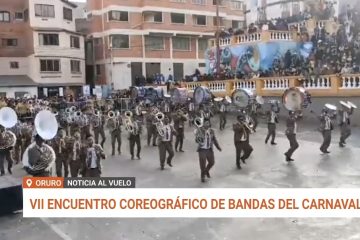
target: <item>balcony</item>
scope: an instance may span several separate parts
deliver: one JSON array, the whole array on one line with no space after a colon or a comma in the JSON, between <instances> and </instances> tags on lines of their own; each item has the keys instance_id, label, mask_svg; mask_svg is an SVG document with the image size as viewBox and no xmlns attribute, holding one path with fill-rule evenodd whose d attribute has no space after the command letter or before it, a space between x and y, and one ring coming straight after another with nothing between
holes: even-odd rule
<instances>
[{"instance_id":1,"label":"balcony","mask_svg":"<svg viewBox=\"0 0 360 240\"><path fill-rule=\"evenodd\" d=\"M250 80L231 80L199 82L184 82L182 87L186 87L190 93L193 93L196 87L201 86L205 86L216 96L224 97L225 96L231 96L233 91L237 89L244 89L242 88L253 90L260 96L269 97L282 96L285 90L291 87L301 86L308 90L311 95L315 97L337 97L360 96L360 74L352 74L348 75L329 75L319 76L318 78L312 77L309 79L305 79L301 76L279 77L248 79Z\"/></svg>"}]
</instances>

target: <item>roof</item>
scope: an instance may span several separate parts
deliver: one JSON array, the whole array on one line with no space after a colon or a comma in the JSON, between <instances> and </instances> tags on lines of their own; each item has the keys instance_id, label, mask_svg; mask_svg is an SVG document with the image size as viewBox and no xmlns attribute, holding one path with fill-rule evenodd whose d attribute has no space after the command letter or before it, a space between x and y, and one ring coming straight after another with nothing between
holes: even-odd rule
<instances>
[{"instance_id":1,"label":"roof","mask_svg":"<svg viewBox=\"0 0 360 240\"><path fill-rule=\"evenodd\" d=\"M31 78L26 75L0 75L0 87L10 87L29 86L37 86L38 84L31 79Z\"/></svg>"},{"instance_id":2,"label":"roof","mask_svg":"<svg viewBox=\"0 0 360 240\"><path fill-rule=\"evenodd\" d=\"M70 2L67 0L61 0L61 2L62 2L69 5L70 6L74 8L77 8L79 6L74 3Z\"/></svg>"},{"instance_id":3,"label":"roof","mask_svg":"<svg viewBox=\"0 0 360 240\"><path fill-rule=\"evenodd\" d=\"M48 83L38 83L39 87L63 87L78 86L82 86L85 84L82 82L70 82L62 83L54 82L50 82Z\"/></svg>"}]
</instances>

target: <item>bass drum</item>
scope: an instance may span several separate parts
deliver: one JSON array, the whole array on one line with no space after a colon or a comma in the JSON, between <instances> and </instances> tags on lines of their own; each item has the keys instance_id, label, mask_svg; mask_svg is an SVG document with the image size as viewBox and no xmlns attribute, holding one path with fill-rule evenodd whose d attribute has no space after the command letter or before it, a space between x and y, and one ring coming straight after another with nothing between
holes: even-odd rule
<instances>
[{"instance_id":1,"label":"bass drum","mask_svg":"<svg viewBox=\"0 0 360 240\"><path fill-rule=\"evenodd\" d=\"M198 105L203 103L210 102L212 98L212 95L210 91L207 87L201 86L199 86L195 88L194 95L194 103Z\"/></svg>"},{"instance_id":2,"label":"bass drum","mask_svg":"<svg viewBox=\"0 0 360 240\"><path fill-rule=\"evenodd\" d=\"M236 107L242 108L246 108L250 103L253 98L254 98L255 94L249 89L238 89L234 91L232 95L232 101Z\"/></svg>"},{"instance_id":3,"label":"bass drum","mask_svg":"<svg viewBox=\"0 0 360 240\"><path fill-rule=\"evenodd\" d=\"M188 96L188 92L186 88L176 88L172 90L171 95L171 100L176 104L183 104L187 102Z\"/></svg>"},{"instance_id":4,"label":"bass drum","mask_svg":"<svg viewBox=\"0 0 360 240\"><path fill-rule=\"evenodd\" d=\"M284 92L284 93L282 97L282 102L285 108L290 111L298 111L304 109L302 108L307 108L308 105L311 104L311 97L310 95L304 88L300 87L293 87L288 89Z\"/></svg>"},{"instance_id":5,"label":"bass drum","mask_svg":"<svg viewBox=\"0 0 360 240\"><path fill-rule=\"evenodd\" d=\"M130 96L132 99L143 98L145 97L146 93L146 89L143 87L131 87L130 90Z\"/></svg>"}]
</instances>

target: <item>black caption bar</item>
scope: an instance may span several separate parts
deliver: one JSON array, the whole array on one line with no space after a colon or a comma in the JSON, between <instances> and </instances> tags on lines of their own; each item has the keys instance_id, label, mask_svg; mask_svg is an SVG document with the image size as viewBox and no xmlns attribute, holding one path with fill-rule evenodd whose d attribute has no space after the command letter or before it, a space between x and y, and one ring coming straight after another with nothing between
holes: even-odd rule
<instances>
[{"instance_id":1,"label":"black caption bar","mask_svg":"<svg viewBox=\"0 0 360 240\"><path fill-rule=\"evenodd\" d=\"M65 178L64 181L64 188L135 188L135 177L104 177L98 178L85 177L81 178Z\"/></svg>"}]
</instances>

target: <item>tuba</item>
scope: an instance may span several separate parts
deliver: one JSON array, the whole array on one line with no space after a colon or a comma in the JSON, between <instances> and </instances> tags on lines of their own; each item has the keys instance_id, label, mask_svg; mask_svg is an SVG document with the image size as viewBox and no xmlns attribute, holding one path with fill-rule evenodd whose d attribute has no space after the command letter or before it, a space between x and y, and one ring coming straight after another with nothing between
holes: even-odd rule
<instances>
[{"instance_id":1,"label":"tuba","mask_svg":"<svg viewBox=\"0 0 360 240\"><path fill-rule=\"evenodd\" d=\"M157 129L157 131L159 135L159 136L164 137L165 135L163 121L165 119L165 115L161 112L157 112L155 115L156 122L155 125Z\"/></svg>"},{"instance_id":2,"label":"tuba","mask_svg":"<svg viewBox=\"0 0 360 240\"><path fill-rule=\"evenodd\" d=\"M17 124L18 120L16 113L14 110L8 107L2 107L0 111L0 125L1 125L5 128L11 128L15 126ZM15 134L9 130L5 130L2 134L3 141L2 142L0 146L0 150L7 149L8 149L15 146L16 142L17 139Z\"/></svg>"},{"instance_id":3,"label":"tuba","mask_svg":"<svg viewBox=\"0 0 360 240\"><path fill-rule=\"evenodd\" d=\"M41 149L41 160L37 162L33 165L30 164L29 157L28 153L31 148L35 147L36 143L34 142L25 150L22 161L27 173L34 176L46 172L51 172L56 159L55 153L52 147L44 143L42 144ZM37 133L42 139L47 141L52 139L56 136L58 129L58 124L54 114L49 111L43 110L38 113L35 118L35 128Z\"/></svg>"},{"instance_id":4,"label":"tuba","mask_svg":"<svg viewBox=\"0 0 360 240\"><path fill-rule=\"evenodd\" d=\"M129 132L130 133L134 133L135 129L135 128L134 124L131 119L133 115L131 111L126 111L125 113L126 119L125 117L124 122L125 130Z\"/></svg>"},{"instance_id":5,"label":"tuba","mask_svg":"<svg viewBox=\"0 0 360 240\"><path fill-rule=\"evenodd\" d=\"M205 133L203 129L203 127L204 119L200 117L196 117L194 120L194 125L195 125L197 129L195 131L195 139L196 143L203 144L205 140Z\"/></svg>"},{"instance_id":6,"label":"tuba","mask_svg":"<svg viewBox=\"0 0 360 240\"><path fill-rule=\"evenodd\" d=\"M108 114L108 118L110 119L115 118L116 115L114 111L109 111Z\"/></svg>"}]
</instances>

